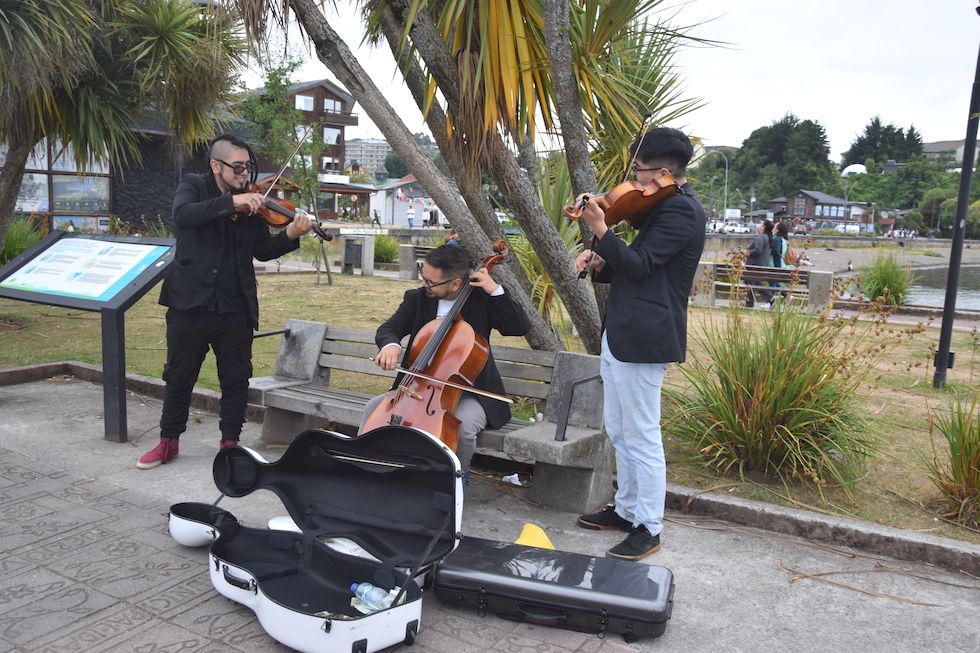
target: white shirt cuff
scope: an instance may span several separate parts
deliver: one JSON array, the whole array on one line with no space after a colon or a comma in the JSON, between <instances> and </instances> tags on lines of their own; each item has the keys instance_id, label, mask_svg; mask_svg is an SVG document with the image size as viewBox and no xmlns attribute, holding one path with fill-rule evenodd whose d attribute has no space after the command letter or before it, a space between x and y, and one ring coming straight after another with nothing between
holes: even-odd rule
<instances>
[{"instance_id":1,"label":"white shirt cuff","mask_svg":"<svg viewBox=\"0 0 980 653\"><path fill-rule=\"evenodd\" d=\"M498 287L491 294L492 297L499 296L505 294L504 288L503 286L498 284Z\"/></svg>"}]
</instances>

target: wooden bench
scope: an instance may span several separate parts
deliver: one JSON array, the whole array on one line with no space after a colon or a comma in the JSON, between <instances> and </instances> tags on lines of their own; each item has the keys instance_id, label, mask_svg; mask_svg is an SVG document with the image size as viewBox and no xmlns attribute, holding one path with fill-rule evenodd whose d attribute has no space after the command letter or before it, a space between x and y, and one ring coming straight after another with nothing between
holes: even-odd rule
<instances>
[{"instance_id":1,"label":"wooden bench","mask_svg":"<svg viewBox=\"0 0 980 653\"><path fill-rule=\"evenodd\" d=\"M491 347L506 390L516 400L538 402L545 419L533 422L514 419L499 429L489 429L479 433L476 452L534 464L531 498L556 509L586 511L608 500L612 493L611 447L602 429L602 397L598 357L568 352L546 352L503 346ZM396 373L383 371L370 360L377 352L373 332L332 327L320 322L289 320L281 342L273 375L250 380L249 401L265 407L261 441L266 445L286 444L306 428L325 428L353 434L358 427L365 404L373 396L388 390ZM348 389L352 384L362 386L373 381L376 387L366 393Z\"/></svg>"},{"instance_id":2,"label":"wooden bench","mask_svg":"<svg viewBox=\"0 0 980 653\"><path fill-rule=\"evenodd\" d=\"M407 280L418 280L419 276L418 271L418 264L436 247L411 244L399 244L399 278Z\"/></svg>"},{"instance_id":3,"label":"wooden bench","mask_svg":"<svg viewBox=\"0 0 980 653\"><path fill-rule=\"evenodd\" d=\"M754 291L759 303L765 302L759 296L763 293L781 294L787 299L800 301L806 304L808 310L814 312L829 303L833 281L833 273L799 268L776 268L749 265L743 266L740 275L736 280L736 267L727 263L701 262L694 285L695 289L694 304L714 306L717 298L732 300L733 296L740 302L745 302L749 291Z\"/></svg>"}]
</instances>

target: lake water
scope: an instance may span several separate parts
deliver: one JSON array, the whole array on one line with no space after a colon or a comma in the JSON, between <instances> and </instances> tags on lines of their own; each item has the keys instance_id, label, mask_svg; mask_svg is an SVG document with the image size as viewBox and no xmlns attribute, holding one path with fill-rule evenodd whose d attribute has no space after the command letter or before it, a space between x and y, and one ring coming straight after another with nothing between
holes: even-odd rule
<instances>
[{"instance_id":1,"label":"lake water","mask_svg":"<svg viewBox=\"0 0 980 653\"><path fill-rule=\"evenodd\" d=\"M915 277L913 283L905 303L928 306L942 307L944 302L948 268L938 268L925 270L913 269ZM961 267L957 295L956 308L980 310L980 265L979 266Z\"/></svg>"}]
</instances>

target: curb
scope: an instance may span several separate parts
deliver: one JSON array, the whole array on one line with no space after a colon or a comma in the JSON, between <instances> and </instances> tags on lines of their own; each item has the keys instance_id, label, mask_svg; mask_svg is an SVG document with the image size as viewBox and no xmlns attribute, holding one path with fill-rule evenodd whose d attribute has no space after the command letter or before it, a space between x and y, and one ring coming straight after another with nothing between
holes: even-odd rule
<instances>
[{"instance_id":1,"label":"curb","mask_svg":"<svg viewBox=\"0 0 980 653\"><path fill-rule=\"evenodd\" d=\"M859 550L903 560L923 562L952 570L960 570L976 576L980 574L980 546L961 541L908 531L844 517L839 517L742 498L706 492L688 487L670 484L667 489L666 508L680 513L714 517L737 524ZM59 375L70 375L80 380L102 384L102 371L99 366L74 361L61 362L0 369L0 386L40 381ZM164 386L162 380L136 375L127 375L126 386L129 391L162 399ZM192 407L217 413L221 396L214 391L194 389ZM262 423L265 407L249 404L246 417L251 422Z\"/></svg>"},{"instance_id":2,"label":"curb","mask_svg":"<svg viewBox=\"0 0 980 653\"><path fill-rule=\"evenodd\" d=\"M952 570L960 570L976 576L980 574L980 546L957 540L929 535L844 517L838 517L736 497L719 495L677 485L668 485L666 507L677 512L720 518L738 524L799 537L812 541L853 548L866 552L904 560L924 562Z\"/></svg>"}]
</instances>

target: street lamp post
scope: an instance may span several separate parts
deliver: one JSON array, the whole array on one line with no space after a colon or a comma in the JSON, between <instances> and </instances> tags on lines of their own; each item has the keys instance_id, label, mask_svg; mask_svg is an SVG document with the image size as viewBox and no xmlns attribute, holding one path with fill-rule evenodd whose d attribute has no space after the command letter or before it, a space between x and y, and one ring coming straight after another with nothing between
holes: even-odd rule
<instances>
[{"instance_id":1,"label":"street lamp post","mask_svg":"<svg viewBox=\"0 0 980 653\"><path fill-rule=\"evenodd\" d=\"M721 150L709 150L702 157L712 154L718 154L723 157L725 166L724 189L723 202L724 204L723 215L725 210L727 210L728 182L729 165L727 157Z\"/></svg>"}]
</instances>

